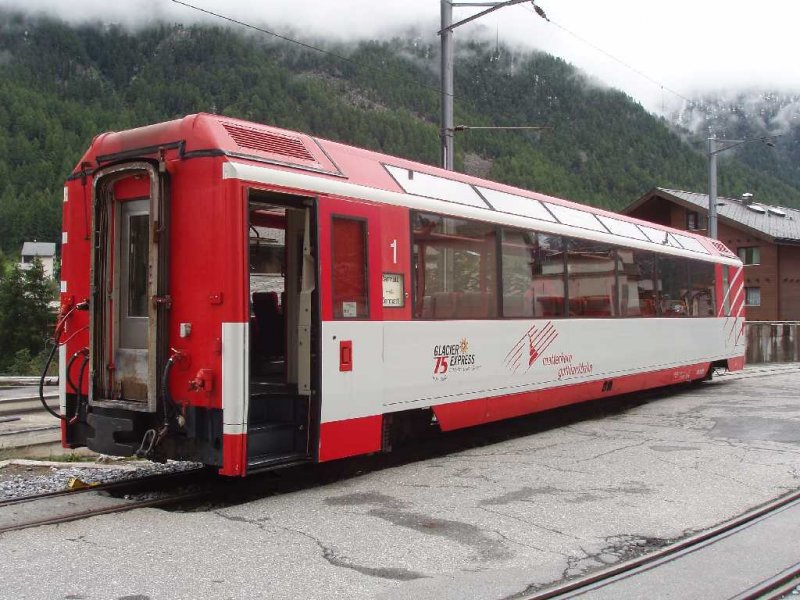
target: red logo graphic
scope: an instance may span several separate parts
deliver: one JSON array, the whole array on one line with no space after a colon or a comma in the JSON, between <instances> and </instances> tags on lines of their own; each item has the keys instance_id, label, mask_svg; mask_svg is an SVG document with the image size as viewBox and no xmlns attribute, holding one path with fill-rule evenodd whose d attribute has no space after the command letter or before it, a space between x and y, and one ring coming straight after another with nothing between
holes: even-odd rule
<instances>
[{"instance_id":1,"label":"red logo graphic","mask_svg":"<svg viewBox=\"0 0 800 600\"><path fill-rule=\"evenodd\" d=\"M528 330L512 348L506 356L505 363L511 372L515 372L523 366L523 361L527 362L527 366L526 371L532 367L546 350L555 340L558 336L558 333L550 320L541 328L534 325Z\"/></svg>"}]
</instances>

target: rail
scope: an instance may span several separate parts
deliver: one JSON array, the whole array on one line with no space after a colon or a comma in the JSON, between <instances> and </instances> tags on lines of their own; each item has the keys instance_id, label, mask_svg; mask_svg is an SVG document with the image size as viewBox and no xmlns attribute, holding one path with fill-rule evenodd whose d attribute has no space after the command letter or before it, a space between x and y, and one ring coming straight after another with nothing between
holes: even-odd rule
<instances>
[{"instance_id":1,"label":"rail","mask_svg":"<svg viewBox=\"0 0 800 600\"><path fill-rule=\"evenodd\" d=\"M745 528L762 517L775 514L791 506L800 506L800 491L796 491L745 513L734 519L655 551L583 577L562 583L531 594L518 596L521 600L561 600L587 594L618 581L635 576L673 561L688 554L696 552L701 547L709 545ZM767 579L736 597L739 600L746 600L760 598L773 590L782 589L800 577L800 564L796 564L780 574Z\"/></svg>"}]
</instances>

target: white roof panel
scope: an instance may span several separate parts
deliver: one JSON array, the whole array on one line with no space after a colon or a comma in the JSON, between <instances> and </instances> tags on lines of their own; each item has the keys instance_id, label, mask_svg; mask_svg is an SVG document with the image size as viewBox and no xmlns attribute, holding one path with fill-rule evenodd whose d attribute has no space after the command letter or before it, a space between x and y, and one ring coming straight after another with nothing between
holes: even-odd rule
<instances>
[{"instance_id":1,"label":"white roof panel","mask_svg":"<svg viewBox=\"0 0 800 600\"><path fill-rule=\"evenodd\" d=\"M521 216L531 217L537 219L552 222L557 221L538 200L487 188L477 187L480 194L498 211Z\"/></svg>"},{"instance_id":2,"label":"white roof panel","mask_svg":"<svg viewBox=\"0 0 800 600\"><path fill-rule=\"evenodd\" d=\"M383 165L405 192L415 195L438 199L479 208L489 209L486 203L474 189L469 184L390 165Z\"/></svg>"}]
</instances>

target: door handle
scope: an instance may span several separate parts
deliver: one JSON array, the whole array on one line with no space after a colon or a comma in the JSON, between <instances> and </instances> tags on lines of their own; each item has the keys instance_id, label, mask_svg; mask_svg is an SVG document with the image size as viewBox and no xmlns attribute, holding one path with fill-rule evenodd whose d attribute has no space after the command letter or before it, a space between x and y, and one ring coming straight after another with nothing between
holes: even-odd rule
<instances>
[{"instance_id":1,"label":"door handle","mask_svg":"<svg viewBox=\"0 0 800 600\"><path fill-rule=\"evenodd\" d=\"M340 343L340 372L348 372L353 370L352 341L350 340L342 340Z\"/></svg>"}]
</instances>

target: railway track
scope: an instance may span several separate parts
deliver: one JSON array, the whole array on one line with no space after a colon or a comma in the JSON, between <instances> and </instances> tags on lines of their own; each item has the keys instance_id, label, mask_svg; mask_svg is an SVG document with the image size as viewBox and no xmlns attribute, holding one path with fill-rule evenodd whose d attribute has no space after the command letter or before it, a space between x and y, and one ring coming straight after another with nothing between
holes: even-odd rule
<instances>
[{"instance_id":1,"label":"railway track","mask_svg":"<svg viewBox=\"0 0 800 600\"><path fill-rule=\"evenodd\" d=\"M701 551L740 533L764 520L788 511L800 512L800 490L745 513L734 519L648 554L621 563L577 579L570 580L532 593L518 596L519 600L564 600L570 598L621 598L628 597L622 589L637 578L641 580L640 589L648 590L645 574L651 575L659 569L663 569L672 563L692 555L694 560L699 556ZM730 600L759 600L783 598L800 585L800 563L796 563L764 579L733 596L724 596ZM727 565L735 569L737 565Z\"/></svg>"},{"instance_id":2,"label":"railway track","mask_svg":"<svg viewBox=\"0 0 800 600\"><path fill-rule=\"evenodd\" d=\"M9 499L0 502L0 535L7 532L41 526L67 522L105 514L116 513L141 508L171 505L200 499L209 493L209 486L212 476L206 469L199 468L171 473L165 473L132 479Z\"/></svg>"}]
</instances>

